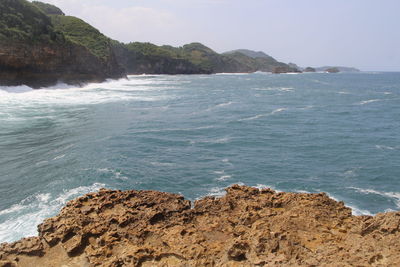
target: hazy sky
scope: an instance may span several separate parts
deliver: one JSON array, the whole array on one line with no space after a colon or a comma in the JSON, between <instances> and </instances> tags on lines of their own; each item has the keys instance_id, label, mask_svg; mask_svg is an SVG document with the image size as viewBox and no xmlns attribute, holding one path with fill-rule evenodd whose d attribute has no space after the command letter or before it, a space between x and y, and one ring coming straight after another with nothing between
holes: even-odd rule
<instances>
[{"instance_id":1,"label":"hazy sky","mask_svg":"<svg viewBox=\"0 0 400 267\"><path fill-rule=\"evenodd\" d=\"M163 0L42 0L46 2L56 4L67 14L82 18L110 37L124 42L141 41L178 46L188 43L198 41L220 52L241 48L264 51L279 60L285 62L293 62L301 66L339 65L352 66L367 70L400 71L400 0L338 0L332 1L314 0Z\"/></svg>"}]
</instances>

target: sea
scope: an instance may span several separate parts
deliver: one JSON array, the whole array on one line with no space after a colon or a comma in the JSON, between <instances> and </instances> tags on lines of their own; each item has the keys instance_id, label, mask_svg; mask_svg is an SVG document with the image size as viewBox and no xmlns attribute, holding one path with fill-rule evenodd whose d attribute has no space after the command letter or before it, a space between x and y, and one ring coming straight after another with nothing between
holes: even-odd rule
<instances>
[{"instance_id":1,"label":"sea","mask_svg":"<svg viewBox=\"0 0 400 267\"><path fill-rule=\"evenodd\" d=\"M233 184L238 184L291 192L323 192L352 208L355 215L368 215L400 209L400 73L362 72L333 74L323 73L285 74L276 75L266 73L199 75L141 75L78 87L59 84L51 88L34 90L26 86L0 87L0 242L11 242L27 236L37 236L37 225L46 218L56 215L69 200L101 188L125 190L157 190L182 194L192 201L207 196L223 196L225 188Z\"/></svg>"}]
</instances>

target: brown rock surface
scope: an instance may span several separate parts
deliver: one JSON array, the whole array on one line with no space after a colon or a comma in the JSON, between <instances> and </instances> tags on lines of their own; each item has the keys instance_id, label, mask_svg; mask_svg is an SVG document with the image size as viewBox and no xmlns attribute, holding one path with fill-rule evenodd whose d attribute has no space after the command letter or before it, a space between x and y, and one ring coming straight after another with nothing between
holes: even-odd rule
<instances>
[{"instance_id":1,"label":"brown rock surface","mask_svg":"<svg viewBox=\"0 0 400 267\"><path fill-rule=\"evenodd\" d=\"M118 64L113 53L110 58L104 59L99 59L91 53L84 47L70 42L60 43L48 43L44 42L33 43L13 41L4 41L0 40L0 84L12 86L24 84L36 88L53 85L59 82L64 82L70 84L78 84L88 82L101 82L108 78L118 78L125 77L125 72Z\"/></svg>"},{"instance_id":2,"label":"brown rock surface","mask_svg":"<svg viewBox=\"0 0 400 267\"><path fill-rule=\"evenodd\" d=\"M249 187L235 185L227 189L227 194L221 198L207 197L194 203L194 207L180 195L151 191L123 191L101 190L97 193L92 193L69 202L57 217L48 219L38 227L39 237L26 238L11 244L4 243L0 247L0 266L215 266L400 266L400 211L372 216L352 216L349 208L323 194L278 193L269 189L261 190Z\"/></svg>"}]
</instances>

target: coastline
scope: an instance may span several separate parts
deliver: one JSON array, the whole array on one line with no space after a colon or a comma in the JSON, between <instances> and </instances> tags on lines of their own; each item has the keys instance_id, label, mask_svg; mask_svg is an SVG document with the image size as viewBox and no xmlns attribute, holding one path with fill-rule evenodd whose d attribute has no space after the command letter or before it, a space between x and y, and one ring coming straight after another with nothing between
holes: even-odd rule
<instances>
[{"instance_id":1,"label":"coastline","mask_svg":"<svg viewBox=\"0 0 400 267\"><path fill-rule=\"evenodd\" d=\"M176 194L153 191L121 191L102 189L96 193L90 193L69 202L57 216L46 220L38 226L40 236L27 238L10 244L5 243L0 246L0 266L58 266L63 264L69 266L182 266L296 266L393 266L400 261L400 244L396 241L400 236L400 212L381 213L374 216L355 216L351 214L351 209L322 193L317 194L276 192L270 189L261 189L244 186L234 185L226 189L227 194L221 197L206 197L193 203Z\"/></svg>"}]
</instances>

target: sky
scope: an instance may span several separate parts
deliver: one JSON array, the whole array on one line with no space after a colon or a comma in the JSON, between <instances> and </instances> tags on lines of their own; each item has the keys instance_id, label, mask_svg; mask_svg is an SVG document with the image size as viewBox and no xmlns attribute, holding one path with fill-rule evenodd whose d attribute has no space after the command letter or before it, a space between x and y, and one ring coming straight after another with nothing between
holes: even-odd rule
<instances>
[{"instance_id":1,"label":"sky","mask_svg":"<svg viewBox=\"0 0 400 267\"><path fill-rule=\"evenodd\" d=\"M138 41L143 42L150 42L160 45L166 44L180 46L192 42L201 42L219 53L242 48L265 52L280 61L288 63L292 62L304 67L309 66L314 67L328 65L356 67L366 71L400 71L400 0L337 0L333 1L315 0L157 0L41 0L59 6L66 14L79 17L97 28L108 37L124 42Z\"/></svg>"}]
</instances>

